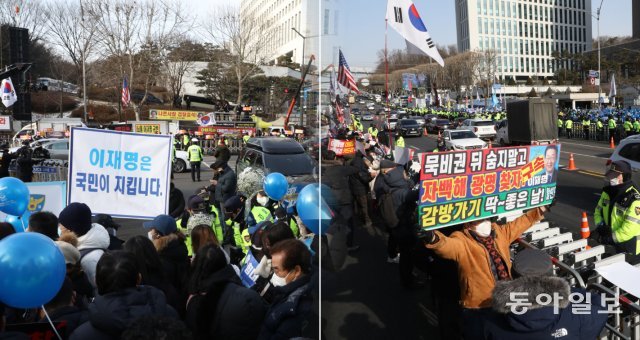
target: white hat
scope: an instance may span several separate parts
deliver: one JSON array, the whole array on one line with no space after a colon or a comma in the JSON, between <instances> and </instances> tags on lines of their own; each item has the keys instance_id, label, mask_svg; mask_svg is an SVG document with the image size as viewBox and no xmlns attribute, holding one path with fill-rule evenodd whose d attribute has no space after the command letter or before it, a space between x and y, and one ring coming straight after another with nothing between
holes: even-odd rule
<instances>
[{"instance_id":1,"label":"white hat","mask_svg":"<svg viewBox=\"0 0 640 340\"><path fill-rule=\"evenodd\" d=\"M190 141L194 142L198 142L198 139L196 138L192 138L192 140Z\"/></svg>"}]
</instances>

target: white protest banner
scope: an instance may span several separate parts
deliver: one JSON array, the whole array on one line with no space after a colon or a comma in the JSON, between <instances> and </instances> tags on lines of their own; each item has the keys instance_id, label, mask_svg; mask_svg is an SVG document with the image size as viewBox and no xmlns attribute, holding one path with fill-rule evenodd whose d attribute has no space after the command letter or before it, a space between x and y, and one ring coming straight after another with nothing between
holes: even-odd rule
<instances>
[{"instance_id":1,"label":"white protest banner","mask_svg":"<svg viewBox=\"0 0 640 340\"><path fill-rule=\"evenodd\" d=\"M66 181L53 181L51 182L35 182L25 183L30 193L29 204L27 208L28 213L32 214L43 211L51 212L57 216L67 204L66 203ZM0 213L0 221L4 221L7 215L1 212Z\"/></svg>"},{"instance_id":2,"label":"white protest banner","mask_svg":"<svg viewBox=\"0 0 640 340\"><path fill-rule=\"evenodd\" d=\"M160 214L167 214L168 208L172 137L167 135L154 135L85 128L71 128L71 146L70 150L68 202L81 202L87 204L94 214L102 213L121 218L151 219Z\"/></svg>"}]
</instances>

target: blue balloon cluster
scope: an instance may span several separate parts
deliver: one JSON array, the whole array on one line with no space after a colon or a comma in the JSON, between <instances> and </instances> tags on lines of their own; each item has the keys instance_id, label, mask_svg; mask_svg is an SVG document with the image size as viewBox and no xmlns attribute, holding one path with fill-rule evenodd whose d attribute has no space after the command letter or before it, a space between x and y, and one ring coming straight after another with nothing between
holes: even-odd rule
<instances>
[{"instance_id":1,"label":"blue balloon cluster","mask_svg":"<svg viewBox=\"0 0 640 340\"><path fill-rule=\"evenodd\" d=\"M32 308L41 306L53 299L60 289L66 274L66 268L64 256L54 242L44 235L37 233L17 233L9 236L0 241L0 291L0 301L15 308Z\"/></svg>"}]
</instances>

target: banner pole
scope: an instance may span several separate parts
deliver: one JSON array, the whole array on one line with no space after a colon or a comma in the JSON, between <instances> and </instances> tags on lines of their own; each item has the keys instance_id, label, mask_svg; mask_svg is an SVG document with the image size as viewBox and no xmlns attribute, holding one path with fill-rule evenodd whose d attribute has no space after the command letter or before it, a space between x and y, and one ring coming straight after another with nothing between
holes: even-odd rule
<instances>
[{"instance_id":1,"label":"banner pole","mask_svg":"<svg viewBox=\"0 0 640 340\"><path fill-rule=\"evenodd\" d=\"M392 153L393 147L393 135L391 131L390 123L389 119L391 114L390 108L389 95L389 85L388 87L389 79L389 68L387 55L388 51L387 48L388 24L388 20L389 19L385 18L385 31L384 48L385 70L385 84L386 106L389 112L385 114L387 122L387 126L389 129L388 137L389 143L389 149Z\"/></svg>"}]
</instances>

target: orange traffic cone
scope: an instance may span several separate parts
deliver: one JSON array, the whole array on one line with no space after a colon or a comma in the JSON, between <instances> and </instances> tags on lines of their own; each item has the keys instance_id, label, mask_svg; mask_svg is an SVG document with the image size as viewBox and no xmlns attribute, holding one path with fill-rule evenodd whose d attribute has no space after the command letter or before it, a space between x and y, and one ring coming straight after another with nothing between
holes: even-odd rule
<instances>
[{"instance_id":1,"label":"orange traffic cone","mask_svg":"<svg viewBox=\"0 0 640 340\"><path fill-rule=\"evenodd\" d=\"M428 136L428 131L426 127L424 129L424 135L427 136Z\"/></svg>"},{"instance_id":2,"label":"orange traffic cone","mask_svg":"<svg viewBox=\"0 0 640 340\"><path fill-rule=\"evenodd\" d=\"M584 239L588 239L590 236L590 229L588 223L587 215L586 212L582 212L581 234L581 238ZM586 248L586 249L590 249L591 247L587 245Z\"/></svg>"},{"instance_id":3,"label":"orange traffic cone","mask_svg":"<svg viewBox=\"0 0 640 340\"><path fill-rule=\"evenodd\" d=\"M587 214L586 212L582 212L581 234L581 238L585 239L590 237L590 231L588 223Z\"/></svg>"},{"instance_id":4,"label":"orange traffic cone","mask_svg":"<svg viewBox=\"0 0 640 340\"><path fill-rule=\"evenodd\" d=\"M573 153L570 154L569 164L566 170L577 170L577 169L575 165L574 156L573 158Z\"/></svg>"},{"instance_id":5,"label":"orange traffic cone","mask_svg":"<svg viewBox=\"0 0 640 340\"><path fill-rule=\"evenodd\" d=\"M615 145L613 137L611 137L610 142L610 147L611 149L615 149Z\"/></svg>"}]
</instances>

